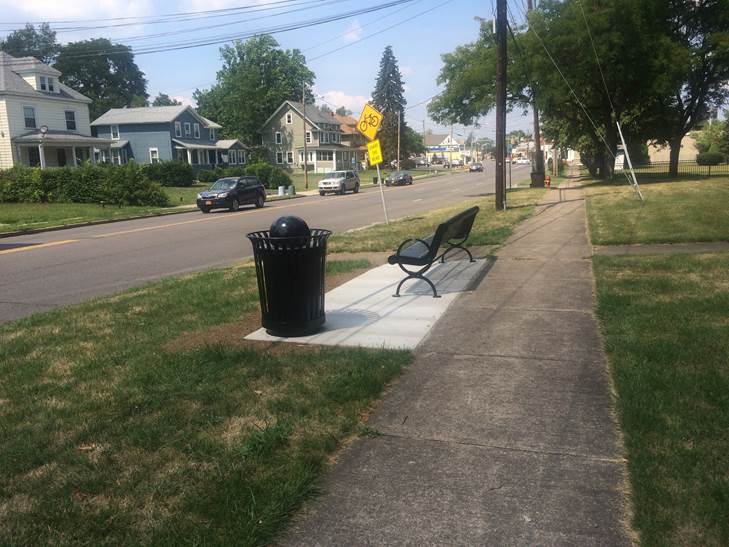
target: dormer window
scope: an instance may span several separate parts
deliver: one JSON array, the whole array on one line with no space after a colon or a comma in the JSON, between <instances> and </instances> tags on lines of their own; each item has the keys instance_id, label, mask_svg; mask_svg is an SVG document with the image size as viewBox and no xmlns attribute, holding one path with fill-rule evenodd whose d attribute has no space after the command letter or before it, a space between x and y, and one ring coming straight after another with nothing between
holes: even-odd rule
<instances>
[{"instance_id":1,"label":"dormer window","mask_svg":"<svg viewBox=\"0 0 729 547\"><path fill-rule=\"evenodd\" d=\"M288 124L292 124L293 122L293 118L291 113L287 113L286 116L286 123Z\"/></svg>"},{"instance_id":2,"label":"dormer window","mask_svg":"<svg viewBox=\"0 0 729 547\"><path fill-rule=\"evenodd\" d=\"M50 77L47 78L48 84L48 91L51 92L55 92L54 85L54 79Z\"/></svg>"},{"instance_id":3,"label":"dormer window","mask_svg":"<svg viewBox=\"0 0 729 547\"><path fill-rule=\"evenodd\" d=\"M216 129L212 128L210 130L209 128L209 133L210 141L215 141L215 130Z\"/></svg>"},{"instance_id":4,"label":"dormer window","mask_svg":"<svg viewBox=\"0 0 729 547\"><path fill-rule=\"evenodd\" d=\"M40 76L40 87L41 91L46 91L48 90L47 85L47 78L44 76Z\"/></svg>"}]
</instances>

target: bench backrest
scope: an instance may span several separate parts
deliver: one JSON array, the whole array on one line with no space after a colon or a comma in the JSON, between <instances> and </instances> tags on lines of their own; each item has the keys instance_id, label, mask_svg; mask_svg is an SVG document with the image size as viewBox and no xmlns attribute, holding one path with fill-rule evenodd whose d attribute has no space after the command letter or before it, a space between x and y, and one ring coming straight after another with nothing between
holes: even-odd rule
<instances>
[{"instance_id":1,"label":"bench backrest","mask_svg":"<svg viewBox=\"0 0 729 547\"><path fill-rule=\"evenodd\" d=\"M474 206L460 213L440 224L437 228L430 248L436 252L443 245L449 242L462 242L466 240L469 235L475 220L475 216L480 210L478 206Z\"/></svg>"}]
</instances>

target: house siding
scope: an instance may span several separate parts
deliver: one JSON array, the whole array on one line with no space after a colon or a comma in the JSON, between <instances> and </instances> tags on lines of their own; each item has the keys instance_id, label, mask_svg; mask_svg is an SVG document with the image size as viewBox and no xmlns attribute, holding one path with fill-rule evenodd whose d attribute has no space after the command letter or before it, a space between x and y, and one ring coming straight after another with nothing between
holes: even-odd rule
<instances>
[{"instance_id":1,"label":"house siding","mask_svg":"<svg viewBox=\"0 0 729 547\"><path fill-rule=\"evenodd\" d=\"M5 97L6 111L11 137L21 136L32 130L25 128L23 106L31 106L35 107L36 125L37 129L44 125L53 131L67 131L65 116L65 110L73 110L76 115L76 133L87 135L91 135L88 107L85 103L71 102L65 102L61 100L45 100L37 98L11 97Z\"/></svg>"},{"instance_id":2,"label":"house siding","mask_svg":"<svg viewBox=\"0 0 729 547\"><path fill-rule=\"evenodd\" d=\"M156 123L154 124L119 124L119 140L128 140L132 155L127 159L134 159L137 164L150 164L149 148L158 148L160 161L169 161L173 159L173 154L170 129L170 123ZM111 139L111 125L95 126L95 131L98 137Z\"/></svg>"},{"instance_id":3,"label":"house siding","mask_svg":"<svg viewBox=\"0 0 729 547\"><path fill-rule=\"evenodd\" d=\"M4 99L0 99L0 169L10 169L13 165L13 153L10 132L6 107L6 102Z\"/></svg>"},{"instance_id":4,"label":"house siding","mask_svg":"<svg viewBox=\"0 0 729 547\"><path fill-rule=\"evenodd\" d=\"M304 146L304 124L303 119L292 107L288 106L280 111L279 116L269 121L262 131L262 145L268 149L271 163L276 165L276 152L282 152L284 161L283 165L299 169L301 166L298 156L297 148ZM312 132L312 142L307 146L317 146L319 141L315 138L317 133L307 124L307 129ZM287 154L290 150L294 155L294 160L293 164L286 164ZM282 136L282 144L276 144L275 139L275 132L280 132ZM286 124L286 114L292 113L292 124Z\"/></svg>"},{"instance_id":5,"label":"house siding","mask_svg":"<svg viewBox=\"0 0 729 547\"><path fill-rule=\"evenodd\" d=\"M210 129L205 127L202 122L188 111L184 111L168 125L169 134L174 138L174 122L177 121L181 122L182 128L182 139L196 140L202 143L209 144L210 142ZM194 124L196 123L200 124L200 139L195 139L194 134ZM184 129L185 123L190 123L191 128L191 132L189 136L185 134Z\"/></svg>"}]
</instances>

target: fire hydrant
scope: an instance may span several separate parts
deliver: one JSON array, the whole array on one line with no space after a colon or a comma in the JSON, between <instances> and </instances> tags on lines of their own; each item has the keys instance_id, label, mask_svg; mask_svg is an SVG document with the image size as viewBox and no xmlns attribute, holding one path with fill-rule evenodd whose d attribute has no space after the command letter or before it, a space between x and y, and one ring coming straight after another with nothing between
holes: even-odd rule
<instances>
[{"instance_id":1,"label":"fire hydrant","mask_svg":"<svg viewBox=\"0 0 729 547\"><path fill-rule=\"evenodd\" d=\"M545 178L545 186L548 188L550 188L551 182L551 178L548 174Z\"/></svg>"}]
</instances>

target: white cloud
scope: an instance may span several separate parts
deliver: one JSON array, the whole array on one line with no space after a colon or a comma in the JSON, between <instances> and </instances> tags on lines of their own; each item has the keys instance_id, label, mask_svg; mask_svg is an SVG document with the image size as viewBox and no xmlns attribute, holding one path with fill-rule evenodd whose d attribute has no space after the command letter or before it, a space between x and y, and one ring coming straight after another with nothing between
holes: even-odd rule
<instances>
[{"instance_id":1,"label":"white cloud","mask_svg":"<svg viewBox=\"0 0 729 547\"><path fill-rule=\"evenodd\" d=\"M360 24L357 20L354 20L347 29L347 33L343 37L343 41L347 43L355 42L361 38L362 34L362 28Z\"/></svg>"},{"instance_id":2,"label":"white cloud","mask_svg":"<svg viewBox=\"0 0 729 547\"><path fill-rule=\"evenodd\" d=\"M355 96L349 95L343 91L335 90L328 91L323 93L315 90L315 94L323 97L327 104L332 110L336 110L340 105L352 111L355 116L358 116L364 106L370 99L364 96Z\"/></svg>"},{"instance_id":3,"label":"white cloud","mask_svg":"<svg viewBox=\"0 0 729 547\"><path fill-rule=\"evenodd\" d=\"M413 68L409 66L401 66L400 69L401 74L406 77L411 75L415 72Z\"/></svg>"},{"instance_id":4,"label":"white cloud","mask_svg":"<svg viewBox=\"0 0 729 547\"><path fill-rule=\"evenodd\" d=\"M191 97L189 97L181 95L176 95L171 98L185 105L195 107L195 103Z\"/></svg>"}]
</instances>

